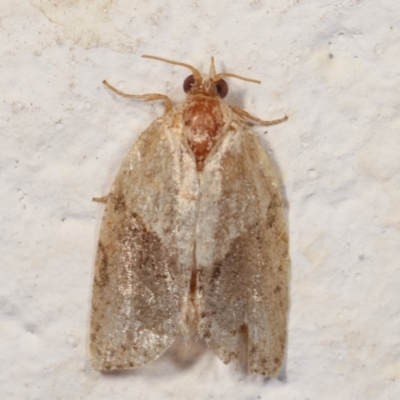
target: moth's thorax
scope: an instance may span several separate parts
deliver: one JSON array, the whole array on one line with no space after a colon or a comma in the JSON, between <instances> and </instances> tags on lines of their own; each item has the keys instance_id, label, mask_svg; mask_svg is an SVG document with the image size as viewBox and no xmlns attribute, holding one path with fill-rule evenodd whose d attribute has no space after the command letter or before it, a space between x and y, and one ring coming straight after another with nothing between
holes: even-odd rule
<instances>
[{"instance_id":1,"label":"moth's thorax","mask_svg":"<svg viewBox=\"0 0 400 400\"><path fill-rule=\"evenodd\" d=\"M218 142L224 131L224 127L226 123L222 109L224 106L222 102L219 98L200 94L195 95L189 95L187 99L183 105L182 112L183 134L196 159L197 168L200 172L203 169L205 160L211 151Z\"/></svg>"}]
</instances>

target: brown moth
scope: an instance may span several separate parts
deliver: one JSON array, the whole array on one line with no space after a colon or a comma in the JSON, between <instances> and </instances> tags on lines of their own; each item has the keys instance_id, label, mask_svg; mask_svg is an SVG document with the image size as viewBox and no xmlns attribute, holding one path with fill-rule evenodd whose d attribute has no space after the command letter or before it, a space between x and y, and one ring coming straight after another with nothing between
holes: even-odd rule
<instances>
[{"instance_id":1,"label":"brown moth","mask_svg":"<svg viewBox=\"0 0 400 400\"><path fill-rule=\"evenodd\" d=\"M187 98L182 104L173 107L168 97L160 94L126 95L104 82L114 92L127 97L165 101L165 114L150 125L126 156L108 196L97 200L107 203L99 237L93 290L91 324L91 361L95 370L110 370L140 367L158 358L172 343L178 335L202 337L216 355L226 364L239 357L239 342L247 344L247 365L250 372L272 377L279 373L284 357L287 330L289 250L284 207L277 177L271 162L244 119L248 118L265 125L273 125L285 121L287 117L272 121L262 121L239 108L227 105L221 100L227 93L228 87L223 78L232 77L253 81L230 73L216 74L213 62L208 76L203 76L193 66L151 56L143 56L190 68L192 74L183 82Z\"/></svg>"}]
</instances>

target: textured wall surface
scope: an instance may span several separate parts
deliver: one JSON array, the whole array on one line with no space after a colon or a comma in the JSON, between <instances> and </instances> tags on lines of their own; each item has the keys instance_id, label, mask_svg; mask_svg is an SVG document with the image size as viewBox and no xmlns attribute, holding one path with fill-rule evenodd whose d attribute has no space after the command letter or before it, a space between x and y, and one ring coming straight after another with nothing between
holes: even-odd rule
<instances>
[{"instance_id":1,"label":"textured wall surface","mask_svg":"<svg viewBox=\"0 0 400 400\"><path fill-rule=\"evenodd\" d=\"M2 257L0 272L0 398L5 399L239 399L400 399L400 35L400 3L396 0L296 1L292 0L206 1L52 0L2 0L0 23L1 140L0 153L0 250ZM166 92L175 103L183 100L182 81L188 74L186 69L139 57L146 53L189 63L207 73L211 54L215 56L217 68L263 81L260 85L230 79L230 93L226 101L267 120L287 114L290 121L267 129L257 125L253 127L276 164L285 190L290 230L292 267L288 352L285 367L279 379L268 380L247 374L235 365L223 365L201 342L167 354L155 363L139 370L107 374L96 373L89 363L88 326L94 258L102 208L92 197L106 195L125 154L141 132L164 111L159 102L146 103L116 96L100 84L104 78L128 93Z\"/></svg>"}]
</instances>

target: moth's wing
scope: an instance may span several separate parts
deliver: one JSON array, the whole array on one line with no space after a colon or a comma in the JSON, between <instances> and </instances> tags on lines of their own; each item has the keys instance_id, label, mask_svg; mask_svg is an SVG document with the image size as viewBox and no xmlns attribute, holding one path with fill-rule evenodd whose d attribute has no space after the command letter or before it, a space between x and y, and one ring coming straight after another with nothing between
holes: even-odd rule
<instances>
[{"instance_id":1,"label":"moth's wing","mask_svg":"<svg viewBox=\"0 0 400 400\"><path fill-rule=\"evenodd\" d=\"M161 355L173 341L181 323L181 310L186 304L193 265L194 228L198 185L195 164L182 143L180 135L172 125L173 116L168 115L153 123L142 135L126 157L116 178L107 202L101 229L96 262L92 304L91 329L91 357L93 367L98 370L133 368L146 364Z\"/></svg>"},{"instance_id":2,"label":"moth's wing","mask_svg":"<svg viewBox=\"0 0 400 400\"><path fill-rule=\"evenodd\" d=\"M276 376L279 372L284 356L288 303L288 272L289 268L288 239L283 200L279 190L279 183L270 160L249 128L238 122L233 122L218 150L208 157L201 181L199 211L196 238L196 255L201 319L198 330L213 350L225 364L239 357L240 335L247 344L248 371L268 376Z\"/></svg>"}]
</instances>

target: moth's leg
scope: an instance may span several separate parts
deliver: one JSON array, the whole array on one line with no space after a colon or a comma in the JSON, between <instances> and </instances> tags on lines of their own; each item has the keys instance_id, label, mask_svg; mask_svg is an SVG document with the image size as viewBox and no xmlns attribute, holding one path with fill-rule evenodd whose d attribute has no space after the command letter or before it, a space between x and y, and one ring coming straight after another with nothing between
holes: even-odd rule
<instances>
[{"instance_id":1,"label":"moth's leg","mask_svg":"<svg viewBox=\"0 0 400 400\"><path fill-rule=\"evenodd\" d=\"M104 86L105 85L111 90L120 95L124 97L131 98L135 98L142 99L146 101L148 101L163 100L165 105L165 109L164 113L166 114L170 111L172 110L172 103L168 96L161 94L153 93L140 95L128 94L121 91L111 85L105 80L103 82Z\"/></svg>"},{"instance_id":2,"label":"moth's leg","mask_svg":"<svg viewBox=\"0 0 400 400\"><path fill-rule=\"evenodd\" d=\"M108 194L107 196L99 197L94 197L93 196L92 201L102 203L106 203L109 196Z\"/></svg>"},{"instance_id":3,"label":"moth's leg","mask_svg":"<svg viewBox=\"0 0 400 400\"><path fill-rule=\"evenodd\" d=\"M263 125L269 126L272 125L278 124L287 120L289 118L286 116L284 117L276 120L268 121L262 120L254 116L253 116L244 110L238 107L233 106L229 106L232 110L234 112L240 116L257 122Z\"/></svg>"}]
</instances>

